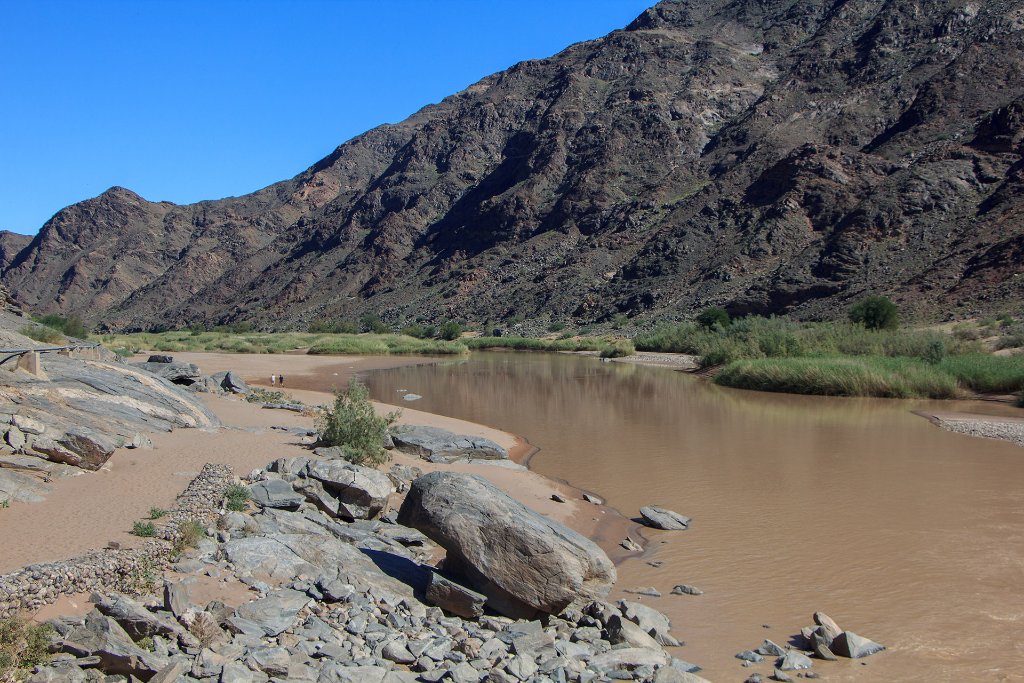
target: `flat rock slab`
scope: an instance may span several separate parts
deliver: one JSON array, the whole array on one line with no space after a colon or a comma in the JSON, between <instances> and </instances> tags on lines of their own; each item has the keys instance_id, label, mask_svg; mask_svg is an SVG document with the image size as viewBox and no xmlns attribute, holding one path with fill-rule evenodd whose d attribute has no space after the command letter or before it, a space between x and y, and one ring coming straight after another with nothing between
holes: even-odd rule
<instances>
[{"instance_id":1,"label":"flat rock slab","mask_svg":"<svg viewBox=\"0 0 1024 683\"><path fill-rule=\"evenodd\" d=\"M268 637L275 637L294 625L299 611L311 602L311 598L307 595L290 589L283 589L270 593L266 597L241 605L235 612L236 616L256 624Z\"/></svg>"},{"instance_id":2,"label":"flat rock slab","mask_svg":"<svg viewBox=\"0 0 1024 683\"><path fill-rule=\"evenodd\" d=\"M291 483L278 479L271 479L258 482L249 486L253 501L262 507L286 509L296 509L306 500L303 495L295 491Z\"/></svg>"},{"instance_id":3,"label":"flat rock slab","mask_svg":"<svg viewBox=\"0 0 1024 683\"><path fill-rule=\"evenodd\" d=\"M664 530L687 530L692 519L670 510L656 506L645 506L639 510L647 526Z\"/></svg>"},{"instance_id":4,"label":"flat rock slab","mask_svg":"<svg viewBox=\"0 0 1024 683\"><path fill-rule=\"evenodd\" d=\"M448 463L460 458L506 460L509 456L507 450L495 442L485 438L467 435L460 435L440 428L425 426L404 426L394 431L392 436L395 446L399 451L422 458L431 462Z\"/></svg>"}]
</instances>

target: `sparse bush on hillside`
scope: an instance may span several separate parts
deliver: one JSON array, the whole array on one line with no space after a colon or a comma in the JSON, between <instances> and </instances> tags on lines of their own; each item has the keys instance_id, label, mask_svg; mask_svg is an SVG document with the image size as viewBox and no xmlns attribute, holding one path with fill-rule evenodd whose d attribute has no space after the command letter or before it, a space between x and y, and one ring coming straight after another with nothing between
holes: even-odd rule
<instances>
[{"instance_id":1,"label":"sparse bush on hillside","mask_svg":"<svg viewBox=\"0 0 1024 683\"><path fill-rule=\"evenodd\" d=\"M89 331L85 324L79 317L74 315L68 316L62 316L54 314L50 314L43 316L34 318L38 323L54 329L66 336L84 339L88 337Z\"/></svg>"},{"instance_id":2,"label":"sparse bush on hillside","mask_svg":"<svg viewBox=\"0 0 1024 683\"><path fill-rule=\"evenodd\" d=\"M375 314L368 313L363 315L360 319L360 329L364 332L369 332L377 334L383 334L390 331L387 325Z\"/></svg>"},{"instance_id":3,"label":"sparse bush on hillside","mask_svg":"<svg viewBox=\"0 0 1024 683\"><path fill-rule=\"evenodd\" d=\"M704 310L696 316L695 321L702 327L708 329L714 329L716 326L724 328L729 326L731 321L729 313L725 310L719 307L711 307Z\"/></svg>"},{"instance_id":4,"label":"sparse bush on hillside","mask_svg":"<svg viewBox=\"0 0 1024 683\"><path fill-rule=\"evenodd\" d=\"M324 409L317 421L318 440L322 445L342 447L348 460L356 464L376 465L387 461L388 455L383 446L389 427L396 422L400 415L398 411L378 416L370 402L367 388L355 378L351 378L345 391L336 391L334 407Z\"/></svg>"},{"instance_id":5,"label":"sparse bush on hillside","mask_svg":"<svg viewBox=\"0 0 1024 683\"><path fill-rule=\"evenodd\" d=\"M228 486L225 491L226 508L231 511L243 511L246 507L246 503L251 497L251 493L248 487L237 483L233 483Z\"/></svg>"},{"instance_id":6,"label":"sparse bush on hillside","mask_svg":"<svg viewBox=\"0 0 1024 683\"><path fill-rule=\"evenodd\" d=\"M869 330L894 329L898 328L898 310L895 304L885 296L869 296L850 307L848 314L851 322L862 324Z\"/></svg>"}]
</instances>

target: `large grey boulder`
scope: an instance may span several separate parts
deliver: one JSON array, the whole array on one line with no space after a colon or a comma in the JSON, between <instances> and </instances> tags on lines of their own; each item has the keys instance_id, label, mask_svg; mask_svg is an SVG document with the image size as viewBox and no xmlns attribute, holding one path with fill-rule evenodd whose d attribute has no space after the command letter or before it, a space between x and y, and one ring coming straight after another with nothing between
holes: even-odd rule
<instances>
[{"instance_id":1,"label":"large grey boulder","mask_svg":"<svg viewBox=\"0 0 1024 683\"><path fill-rule=\"evenodd\" d=\"M670 510L656 506L646 506L639 509L646 525L652 527L664 530L686 530L691 522L690 518Z\"/></svg>"},{"instance_id":2,"label":"large grey boulder","mask_svg":"<svg viewBox=\"0 0 1024 683\"><path fill-rule=\"evenodd\" d=\"M200 381L202 377L202 373L197 365L189 363L173 362L140 362L129 364L133 367L136 367L161 377L175 384L184 385L190 385Z\"/></svg>"},{"instance_id":3,"label":"large grey boulder","mask_svg":"<svg viewBox=\"0 0 1024 683\"><path fill-rule=\"evenodd\" d=\"M0 504L4 501L35 502L42 501L51 489L40 478L21 472L0 467Z\"/></svg>"},{"instance_id":4,"label":"large grey boulder","mask_svg":"<svg viewBox=\"0 0 1024 683\"><path fill-rule=\"evenodd\" d=\"M464 574L478 590L488 596L488 605L509 616L531 616L538 612L557 614L570 604L605 598L616 578L615 568L605 553L593 542L574 531L527 508L479 476L449 472L433 472L414 481L398 515L399 523L418 529L447 550L445 567Z\"/></svg>"},{"instance_id":5,"label":"large grey boulder","mask_svg":"<svg viewBox=\"0 0 1024 683\"><path fill-rule=\"evenodd\" d=\"M466 435L460 435L437 427L407 425L396 429L392 434L392 439L396 448L400 451L432 462L449 463L460 458L481 459L508 459L508 451L497 443L486 438Z\"/></svg>"},{"instance_id":6,"label":"large grey boulder","mask_svg":"<svg viewBox=\"0 0 1024 683\"><path fill-rule=\"evenodd\" d=\"M306 476L321 482L326 492L338 501L337 515L351 520L372 518L378 515L386 506L388 498L395 488L390 478L384 473L374 469L339 460L310 462L305 471Z\"/></svg>"}]
</instances>

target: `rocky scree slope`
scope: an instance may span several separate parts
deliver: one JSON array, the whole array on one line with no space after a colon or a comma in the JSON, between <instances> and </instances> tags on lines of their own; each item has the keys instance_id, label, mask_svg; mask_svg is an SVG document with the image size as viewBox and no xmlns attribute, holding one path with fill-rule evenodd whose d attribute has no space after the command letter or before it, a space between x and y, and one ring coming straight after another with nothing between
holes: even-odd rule
<instances>
[{"instance_id":1,"label":"rocky scree slope","mask_svg":"<svg viewBox=\"0 0 1024 683\"><path fill-rule=\"evenodd\" d=\"M1024 249L1021 221L1024 1L870 0L844 4L820 0L661 2L623 29L545 59L517 64L394 125L381 126L346 143L296 177L243 197L180 206L150 202L120 187L61 211L16 255L4 250L2 278L17 298L38 311L74 312L112 329L131 330L195 322L253 321L260 327L299 327L314 319L343 319L374 311L391 323L456 316L493 321L519 317L600 322L622 314L648 319L680 316L714 303L738 313L791 313L803 317L828 317L865 292L888 292L910 313L937 317L988 312L1019 304L1024 294L1017 271Z\"/></svg>"}]
</instances>

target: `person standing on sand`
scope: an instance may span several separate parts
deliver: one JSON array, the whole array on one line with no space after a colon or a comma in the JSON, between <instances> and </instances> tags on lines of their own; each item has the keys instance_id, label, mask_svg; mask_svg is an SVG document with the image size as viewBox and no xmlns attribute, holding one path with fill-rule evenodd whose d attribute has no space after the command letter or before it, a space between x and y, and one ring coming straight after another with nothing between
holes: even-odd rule
<instances>
[{"instance_id":1,"label":"person standing on sand","mask_svg":"<svg viewBox=\"0 0 1024 683\"><path fill-rule=\"evenodd\" d=\"M278 375L278 384L282 386L283 386L284 382L284 378L283 375Z\"/></svg>"},{"instance_id":2,"label":"person standing on sand","mask_svg":"<svg viewBox=\"0 0 1024 683\"><path fill-rule=\"evenodd\" d=\"M274 386L276 385L276 381L277 377L276 375L272 374L270 380L271 378L271 385Z\"/></svg>"}]
</instances>

